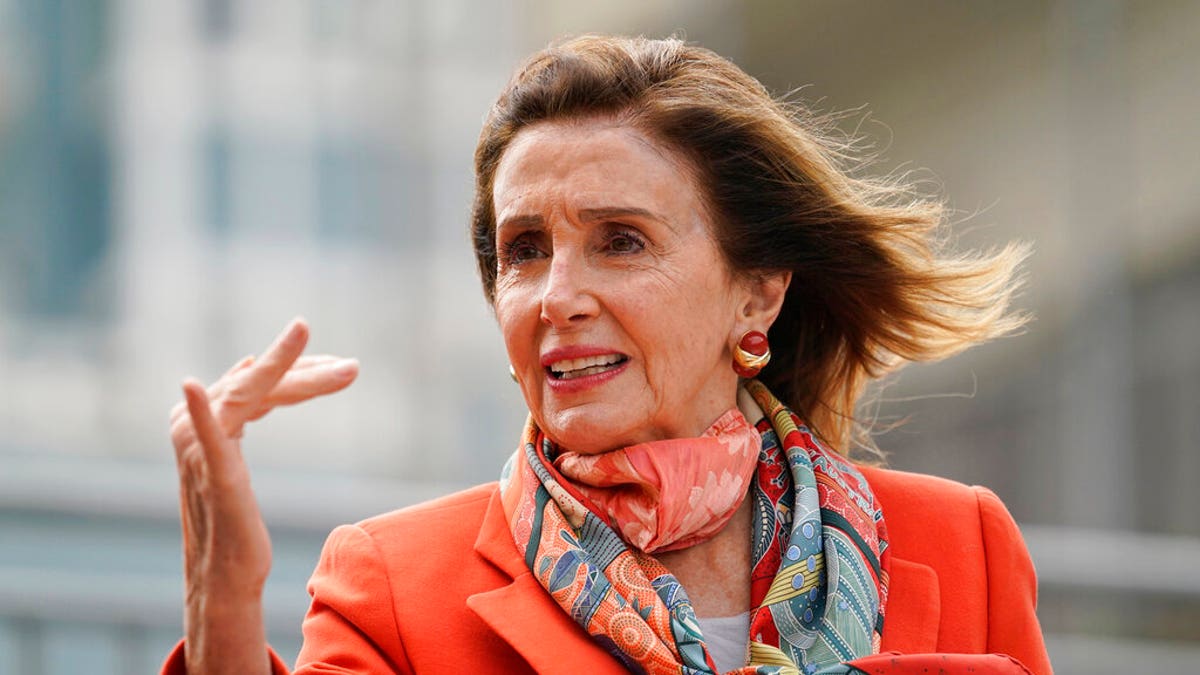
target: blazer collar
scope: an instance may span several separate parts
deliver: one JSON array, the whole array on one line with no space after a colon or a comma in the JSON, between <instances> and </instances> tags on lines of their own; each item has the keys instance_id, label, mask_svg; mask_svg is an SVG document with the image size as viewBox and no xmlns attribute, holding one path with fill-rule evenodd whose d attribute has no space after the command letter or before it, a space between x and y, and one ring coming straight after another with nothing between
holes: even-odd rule
<instances>
[{"instance_id":1,"label":"blazer collar","mask_svg":"<svg viewBox=\"0 0 1200 675\"><path fill-rule=\"evenodd\" d=\"M497 486L492 492L474 546L474 550L512 579L530 573L512 538L503 508L500 491Z\"/></svg>"},{"instance_id":2,"label":"blazer collar","mask_svg":"<svg viewBox=\"0 0 1200 675\"><path fill-rule=\"evenodd\" d=\"M591 673L619 675L628 673L578 625L558 605L527 568L512 539L497 489L487 507L474 550L513 580L506 585L469 596L466 603L495 633L517 651L537 673L579 673L582 668Z\"/></svg>"}]
</instances>

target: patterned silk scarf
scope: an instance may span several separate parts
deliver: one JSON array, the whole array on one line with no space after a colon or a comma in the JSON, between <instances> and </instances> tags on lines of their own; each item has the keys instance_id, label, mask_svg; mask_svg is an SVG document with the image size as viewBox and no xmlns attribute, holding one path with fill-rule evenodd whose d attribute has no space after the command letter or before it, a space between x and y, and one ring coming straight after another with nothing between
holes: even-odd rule
<instances>
[{"instance_id":1,"label":"patterned silk scarf","mask_svg":"<svg viewBox=\"0 0 1200 675\"><path fill-rule=\"evenodd\" d=\"M821 446L804 424L756 380L745 387L765 416L757 425L763 441L752 489L755 524L750 584L752 609L747 666L731 672L741 674L861 673L844 662L878 652L887 594L887 542L882 515L862 474L837 455ZM632 673L717 674L688 596L677 580L654 557L629 547L598 515L590 511L552 465L558 450L531 421L527 426L523 444L507 463L499 483L506 514L516 544L531 572L564 610Z\"/></svg>"},{"instance_id":2,"label":"patterned silk scarf","mask_svg":"<svg viewBox=\"0 0 1200 675\"><path fill-rule=\"evenodd\" d=\"M595 455L582 455L562 449L552 462L564 483L574 489L592 512L600 516L632 547L650 554L686 548L712 538L724 528L745 498L756 467L761 448L761 434L744 419L741 410L734 408L720 416L701 437L652 441Z\"/></svg>"}]
</instances>

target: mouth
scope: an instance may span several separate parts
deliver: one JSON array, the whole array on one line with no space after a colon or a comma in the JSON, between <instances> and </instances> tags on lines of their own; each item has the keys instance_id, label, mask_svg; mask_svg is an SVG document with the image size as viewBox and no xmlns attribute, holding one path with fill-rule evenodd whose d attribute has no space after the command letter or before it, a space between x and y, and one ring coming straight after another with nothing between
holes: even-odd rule
<instances>
[{"instance_id":1,"label":"mouth","mask_svg":"<svg viewBox=\"0 0 1200 675\"><path fill-rule=\"evenodd\" d=\"M555 361L546 366L546 371L551 379L564 381L601 374L619 368L629 360L627 356L617 353L612 353L569 359L563 359Z\"/></svg>"}]
</instances>

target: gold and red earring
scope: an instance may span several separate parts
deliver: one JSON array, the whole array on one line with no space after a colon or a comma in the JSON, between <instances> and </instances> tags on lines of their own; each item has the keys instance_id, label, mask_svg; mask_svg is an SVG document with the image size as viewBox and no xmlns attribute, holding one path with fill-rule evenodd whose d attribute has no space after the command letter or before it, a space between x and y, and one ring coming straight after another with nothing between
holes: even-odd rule
<instances>
[{"instance_id":1,"label":"gold and red earring","mask_svg":"<svg viewBox=\"0 0 1200 675\"><path fill-rule=\"evenodd\" d=\"M733 352L733 369L741 378L753 378L766 366L771 357L767 336L763 332L751 330L745 333L739 340Z\"/></svg>"}]
</instances>

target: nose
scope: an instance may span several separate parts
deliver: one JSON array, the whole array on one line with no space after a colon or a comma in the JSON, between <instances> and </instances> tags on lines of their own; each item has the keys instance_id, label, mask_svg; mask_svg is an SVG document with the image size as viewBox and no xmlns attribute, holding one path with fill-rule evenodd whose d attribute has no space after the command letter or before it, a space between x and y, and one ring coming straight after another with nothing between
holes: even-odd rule
<instances>
[{"instance_id":1,"label":"nose","mask_svg":"<svg viewBox=\"0 0 1200 675\"><path fill-rule=\"evenodd\" d=\"M597 315L599 311L599 302L590 286L585 262L574 251L559 251L552 257L542 296L541 309L541 320L550 327L562 329L571 327Z\"/></svg>"}]
</instances>

